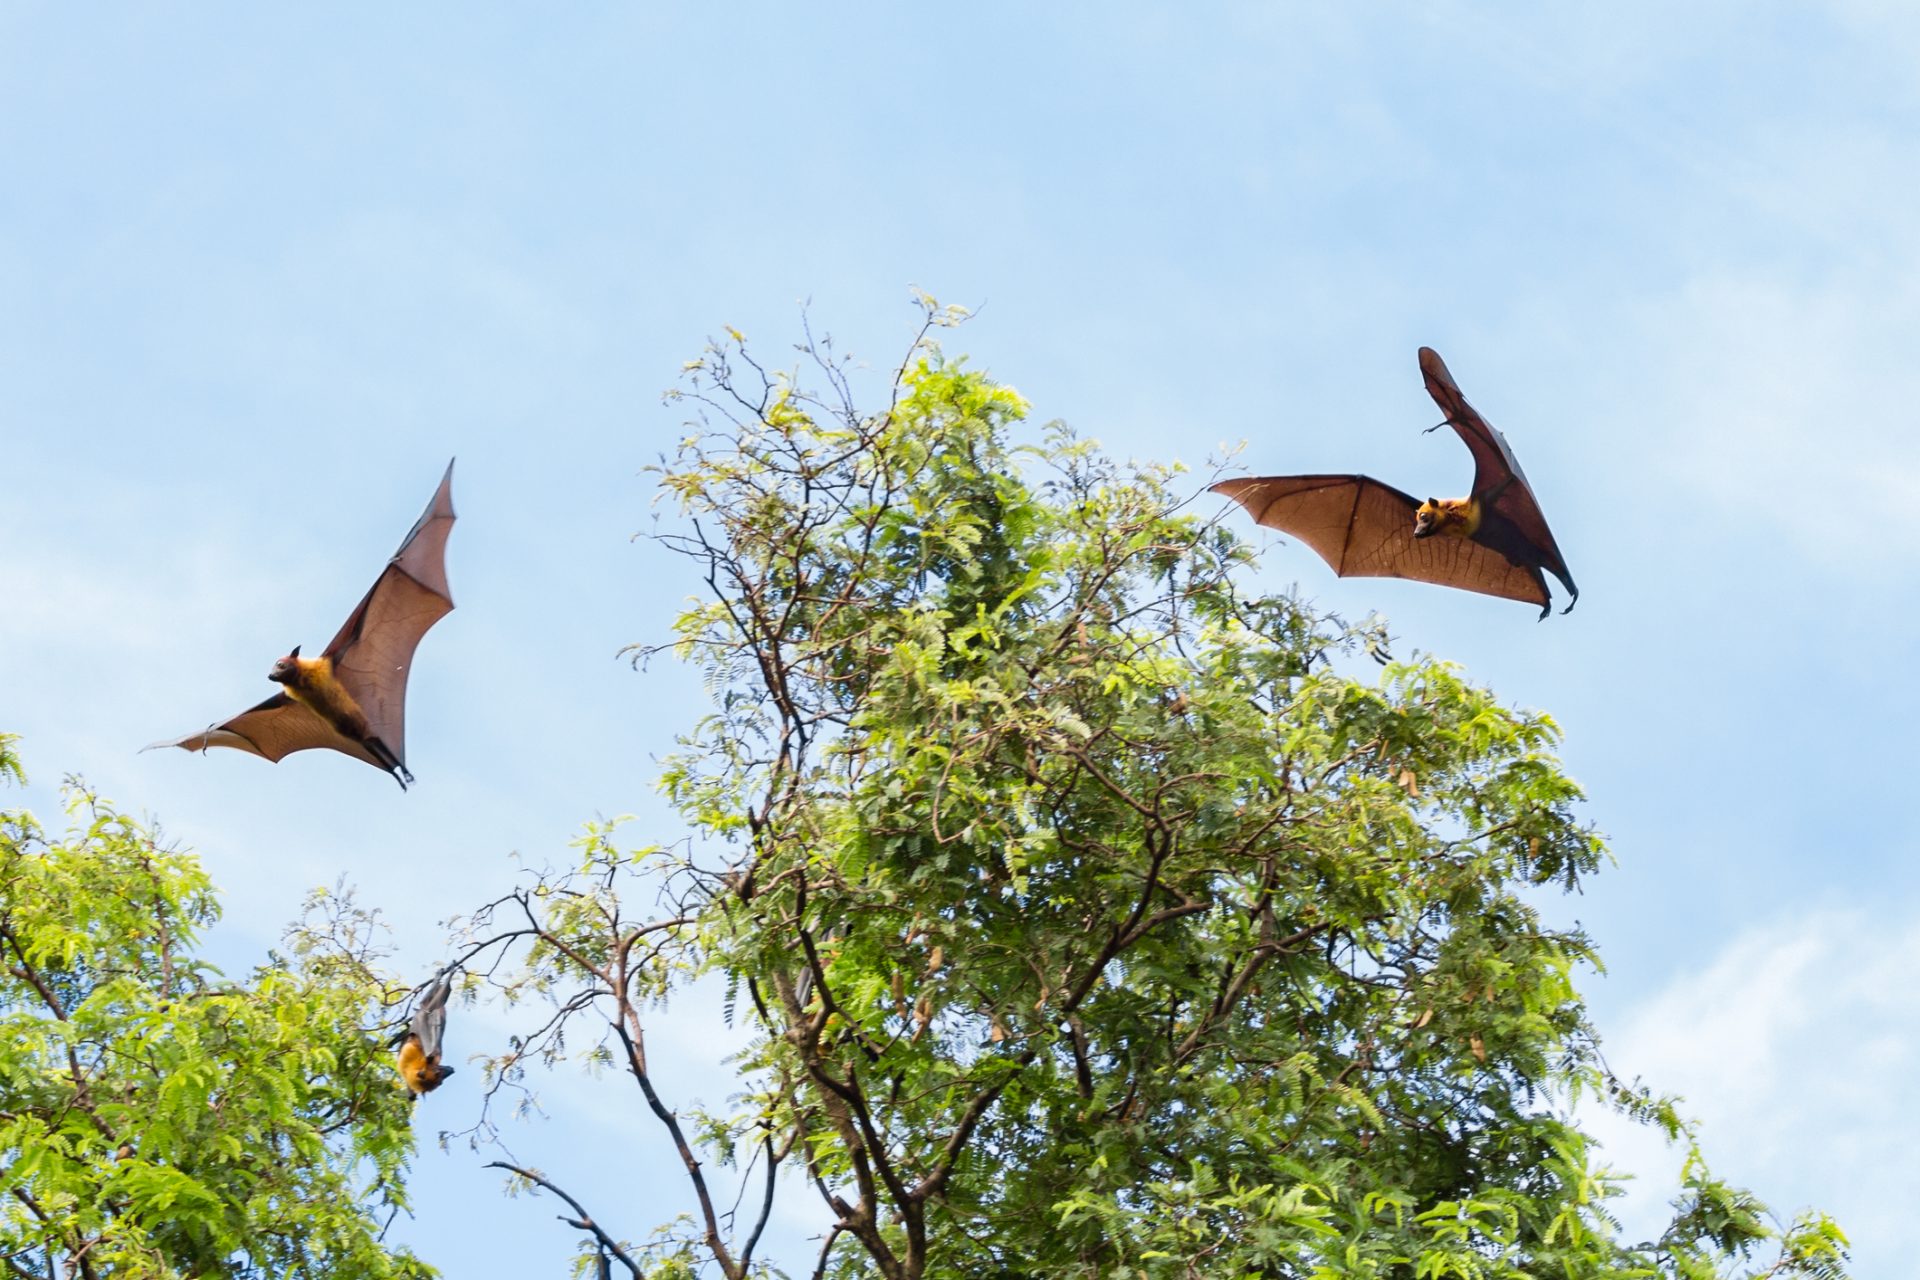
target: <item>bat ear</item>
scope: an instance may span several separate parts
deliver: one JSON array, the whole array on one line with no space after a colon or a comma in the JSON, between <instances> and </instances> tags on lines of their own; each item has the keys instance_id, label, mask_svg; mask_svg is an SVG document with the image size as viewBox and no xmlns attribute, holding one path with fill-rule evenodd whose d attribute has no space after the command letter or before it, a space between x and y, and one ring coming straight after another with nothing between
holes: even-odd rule
<instances>
[{"instance_id":1,"label":"bat ear","mask_svg":"<svg viewBox=\"0 0 1920 1280\"><path fill-rule=\"evenodd\" d=\"M290 652L289 657L298 659L300 652L300 646L296 645Z\"/></svg>"},{"instance_id":2,"label":"bat ear","mask_svg":"<svg viewBox=\"0 0 1920 1280\"><path fill-rule=\"evenodd\" d=\"M1426 501L1426 505L1436 507L1439 505L1438 499L1430 496ZM297 656L297 648L294 655Z\"/></svg>"}]
</instances>

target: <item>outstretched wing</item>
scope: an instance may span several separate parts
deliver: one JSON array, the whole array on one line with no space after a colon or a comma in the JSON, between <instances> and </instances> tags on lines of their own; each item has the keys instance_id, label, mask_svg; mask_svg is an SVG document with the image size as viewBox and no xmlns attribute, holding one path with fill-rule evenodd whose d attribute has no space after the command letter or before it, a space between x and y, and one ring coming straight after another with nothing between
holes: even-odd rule
<instances>
[{"instance_id":1,"label":"outstretched wing","mask_svg":"<svg viewBox=\"0 0 1920 1280\"><path fill-rule=\"evenodd\" d=\"M173 746L201 752L211 747L226 747L241 750L275 762L299 750L330 748L384 769L385 765L373 756L364 745L341 735L310 708L282 693L275 695L232 718L180 739L153 743L141 750Z\"/></svg>"},{"instance_id":2,"label":"outstretched wing","mask_svg":"<svg viewBox=\"0 0 1920 1280\"><path fill-rule=\"evenodd\" d=\"M455 516L450 493L452 461L432 499L372 587L325 649L336 675L367 716L370 737L378 739L405 766L404 710L407 679L416 646L427 630L454 608L445 571L445 547Z\"/></svg>"},{"instance_id":3,"label":"outstretched wing","mask_svg":"<svg viewBox=\"0 0 1920 1280\"><path fill-rule=\"evenodd\" d=\"M444 973L430 989L416 1010L411 1023L411 1033L419 1038L422 1051L430 1061L436 1061L441 1053L446 1019L446 1006L450 993L450 983Z\"/></svg>"},{"instance_id":4,"label":"outstretched wing","mask_svg":"<svg viewBox=\"0 0 1920 1280\"><path fill-rule=\"evenodd\" d=\"M1500 490L1488 505L1490 511L1504 517L1506 525L1490 529L1482 541L1508 543L1497 548L1543 567L1556 575L1574 600L1579 594L1527 479L1504 436L1487 422L1466 400L1440 356L1430 348L1420 348L1419 362L1427 390L1473 455L1476 470L1471 494L1484 502L1487 494Z\"/></svg>"},{"instance_id":5,"label":"outstretched wing","mask_svg":"<svg viewBox=\"0 0 1920 1280\"><path fill-rule=\"evenodd\" d=\"M1342 577L1391 577L1427 582L1545 606L1550 596L1538 569L1513 563L1496 549L1468 539L1440 536L1418 539L1413 536L1417 500L1394 488L1360 474L1241 478L1217 483L1209 489L1237 500L1258 523L1293 535L1315 550Z\"/></svg>"}]
</instances>

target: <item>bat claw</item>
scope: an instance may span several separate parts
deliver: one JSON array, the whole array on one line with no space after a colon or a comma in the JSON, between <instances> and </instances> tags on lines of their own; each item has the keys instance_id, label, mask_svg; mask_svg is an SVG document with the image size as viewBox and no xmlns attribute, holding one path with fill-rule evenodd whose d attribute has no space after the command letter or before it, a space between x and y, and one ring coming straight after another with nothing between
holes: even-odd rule
<instances>
[{"instance_id":1,"label":"bat claw","mask_svg":"<svg viewBox=\"0 0 1920 1280\"><path fill-rule=\"evenodd\" d=\"M380 738L370 737L364 740L364 745L380 766L392 775L403 791L414 781L414 777L397 755Z\"/></svg>"}]
</instances>

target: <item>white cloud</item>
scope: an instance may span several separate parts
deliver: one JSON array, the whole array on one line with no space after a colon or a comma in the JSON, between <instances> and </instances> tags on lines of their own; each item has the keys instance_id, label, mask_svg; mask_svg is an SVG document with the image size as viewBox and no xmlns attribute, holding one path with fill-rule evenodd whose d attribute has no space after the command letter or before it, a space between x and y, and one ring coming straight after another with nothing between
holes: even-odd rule
<instances>
[{"instance_id":1,"label":"white cloud","mask_svg":"<svg viewBox=\"0 0 1920 1280\"><path fill-rule=\"evenodd\" d=\"M1680 976L1632 1012L1607 1039L1606 1054L1617 1073L1684 1096L1683 1112L1700 1120L1702 1148L1717 1175L1750 1189L1785 1216L1813 1207L1832 1212L1852 1239L1858 1275L1894 1274L1896 1261L1920 1255L1920 1221L1912 1212L1912 1189L1920 1148L1920 1117L1893 1102L1920 1069L1920 988L1910 978L1913 956L1920 952L1920 928L1909 909L1878 912L1828 911L1759 925L1731 941L1705 970ZM1605 1146L1603 1160L1639 1178L1621 1210L1630 1239L1657 1234L1683 1154L1615 1116L1585 1118Z\"/></svg>"}]
</instances>

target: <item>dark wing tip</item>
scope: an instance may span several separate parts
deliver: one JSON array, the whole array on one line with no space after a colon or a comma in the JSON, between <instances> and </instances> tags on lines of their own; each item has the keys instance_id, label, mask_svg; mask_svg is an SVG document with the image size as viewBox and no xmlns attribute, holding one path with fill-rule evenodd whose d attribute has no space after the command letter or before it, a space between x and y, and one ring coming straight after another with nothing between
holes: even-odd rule
<instances>
[{"instance_id":1,"label":"dark wing tip","mask_svg":"<svg viewBox=\"0 0 1920 1280\"><path fill-rule=\"evenodd\" d=\"M1570 593L1570 597L1565 607L1559 611L1562 616L1571 612L1578 600L1580 593L1578 589L1562 579L1563 585L1566 585ZM1543 620L1553 611L1551 597L1549 592L1536 621ZM1543 580L1542 585L1543 591L1547 590Z\"/></svg>"},{"instance_id":2,"label":"dark wing tip","mask_svg":"<svg viewBox=\"0 0 1920 1280\"><path fill-rule=\"evenodd\" d=\"M403 540L393 559L398 559L412 541L429 522L438 519L455 519L458 515L453 505L451 493L451 482L457 458L451 458L426 508Z\"/></svg>"},{"instance_id":3,"label":"dark wing tip","mask_svg":"<svg viewBox=\"0 0 1920 1280\"><path fill-rule=\"evenodd\" d=\"M1450 387L1457 389L1457 385L1441 357L1433 348L1422 346L1418 353L1419 366L1424 375Z\"/></svg>"}]
</instances>

